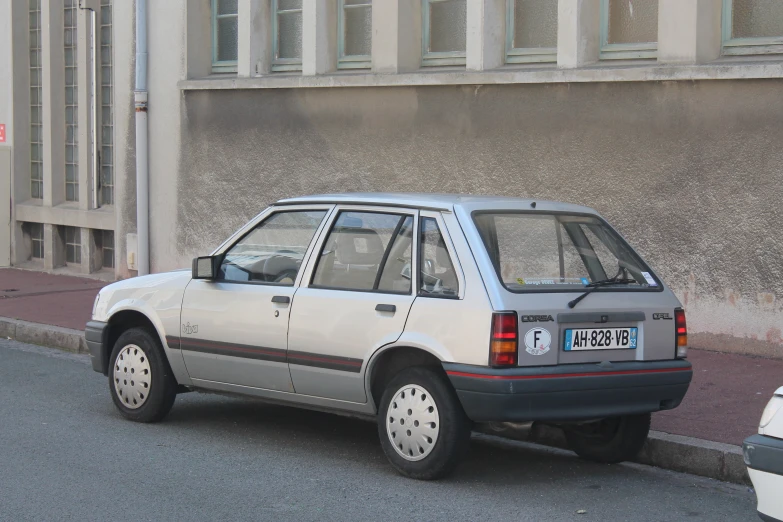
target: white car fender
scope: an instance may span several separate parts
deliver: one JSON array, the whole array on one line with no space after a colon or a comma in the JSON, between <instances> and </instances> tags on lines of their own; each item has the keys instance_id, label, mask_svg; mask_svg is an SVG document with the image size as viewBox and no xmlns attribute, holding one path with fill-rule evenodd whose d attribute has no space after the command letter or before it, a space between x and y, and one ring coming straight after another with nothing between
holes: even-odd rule
<instances>
[{"instance_id":1,"label":"white car fender","mask_svg":"<svg viewBox=\"0 0 783 522\"><path fill-rule=\"evenodd\" d=\"M379 357L390 350L397 348L410 348L419 349L432 355L442 361L452 359L445 359L445 357L450 357L448 350L434 341L430 343L424 343L419 340L414 339L415 336L410 335L406 337L405 332L396 342L390 343L380 347L373 352L366 365L364 377L365 383L365 388L368 398L368 402L372 407L372 413L375 414L376 410L374 402L371 397L372 384L371 379L374 366L378 361Z\"/></svg>"},{"instance_id":2,"label":"white car fender","mask_svg":"<svg viewBox=\"0 0 783 522\"><path fill-rule=\"evenodd\" d=\"M397 341L388 345L382 347L378 352L397 347L409 347L423 350L435 356L441 361L449 362L454 360L453 355L449 349L433 337L420 332L404 331Z\"/></svg>"},{"instance_id":3,"label":"white car fender","mask_svg":"<svg viewBox=\"0 0 783 522\"><path fill-rule=\"evenodd\" d=\"M95 321L108 322L117 314L126 311L133 311L144 315L152 324L160 340L172 370L179 384L190 385L191 382L178 346L170 347L168 338L179 338L181 329L180 321L182 300L185 288L190 280L190 272L178 271L118 282L103 288L98 296L92 319Z\"/></svg>"},{"instance_id":4,"label":"white car fender","mask_svg":"<svg viewBox=\"0 0 783 522\"><path fill-rule=\"evenodd\" d=\"M168 337L179 337L179 310L167 310L169 317L167 318L168 328L164 327L164 322L155 309L146 302L138 299L126 299L116 303L108 313L108 321L118 313L125 311L134 311L142 314L151 322L163 347L166 358L178 383L182 385L192 385L179 346L169 346ZM181 302L181 295L179 301Z\"/></svg>"}]
</instances>

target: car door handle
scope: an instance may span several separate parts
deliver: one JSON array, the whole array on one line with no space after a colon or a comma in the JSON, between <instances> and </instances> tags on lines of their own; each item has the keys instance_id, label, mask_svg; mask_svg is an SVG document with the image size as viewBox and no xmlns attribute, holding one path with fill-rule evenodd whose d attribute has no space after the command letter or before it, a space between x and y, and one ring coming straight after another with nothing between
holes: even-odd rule
<instances>
[{"instance_id":1,"label":"car door handle","mask_svg":"<svg viewBox=\"0 0 783 522\"><path fill-rule=\"evenodd\" d=\"M381 312L386 312L395 313L396 311L396 307L395 305L387 304L380 304L376 305L375 310Z\"/></svg>"},{"instance_id":2,"label":"car door handle","mask_svg":"<svg viewBox=\"0 0 783 522\"><path fill-rule=\"evenodd\" d=\"M273 296L271 300L274 303L289 304L291 300L289 296Z\"/></svg>"}]
</instances>

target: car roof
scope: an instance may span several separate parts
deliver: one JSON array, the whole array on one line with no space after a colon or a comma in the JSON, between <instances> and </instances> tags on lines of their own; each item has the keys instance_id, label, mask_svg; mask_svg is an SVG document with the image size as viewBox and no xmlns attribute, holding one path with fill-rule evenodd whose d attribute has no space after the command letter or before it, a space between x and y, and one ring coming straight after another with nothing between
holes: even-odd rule
<instances>
[{"instance_id":1,"label":"car roof","mask_svg":"<svg viewBox=\"0 0 783 522\"><path fill-rule=\"evenodd\" d=\"M536 199L530 199L502 196L469 195L465 194L396 193L343 193L341 194L325 194L296 197L279 200L275 205L291 205L320 203L376 205L428 209L442 211L452 211L456 207L464 207L468 212L481 209L492 210L531 210L598 214L594 209L583 206L560 202Z\"/></svg>"}]
</instances>

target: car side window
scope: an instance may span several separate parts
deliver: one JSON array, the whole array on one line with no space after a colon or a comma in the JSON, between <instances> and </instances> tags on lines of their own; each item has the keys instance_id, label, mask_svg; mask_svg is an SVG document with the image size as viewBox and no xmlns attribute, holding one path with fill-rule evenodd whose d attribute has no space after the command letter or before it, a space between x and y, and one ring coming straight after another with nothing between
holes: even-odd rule
<instances>
[{"instance_id":1,"label":"car side window","mask_svg":"<svg viewBox=\"0 0 783 522\"><path fill-rule=\"evenodd\" d=\"M273 283L286 286L292 286L301 267L305 253L318 227L326 214L325 210L278 212L267 218L230 248L226 253L221 264L217 280L232 282L256 282Z\"/></svg>"},{"instance_id":2,"label":"car side window","mask_svg":"<svg viewBox=\"0 0 783 522\"><path fill-rule=\"evenodd\" d=\"M378 281L377 289L383 291L409 294L411 290L411 275L413 232L413 218L409 216L402 221L394 240L389 250Z\"/></svg>"},{"instance_id":3,"label":"car side window","mask_svg":"<svg viewBox=\"0 0 783 522\"><path fill-rule=\"evenodd\" d=\"M313 279L313 286L324 288L370 291L374 290L393 293L411 293L411 253L413 230L413 217L397 214L369 212L349 212L343 211L338 216L322 248Z\"/></svg>"},{"instance_id":4,"label":"car side window","mask_svg":"<svg viewBox=\"0 0 783 522\"><path fill-rule=\"evenodd\" d=\"M445 245L444 239L434 218L423 217L420 223L420 284L419 294L423 296L436 297L456 297L459 291L458 280L451 258Z\"/></svg>"}]
</instances>

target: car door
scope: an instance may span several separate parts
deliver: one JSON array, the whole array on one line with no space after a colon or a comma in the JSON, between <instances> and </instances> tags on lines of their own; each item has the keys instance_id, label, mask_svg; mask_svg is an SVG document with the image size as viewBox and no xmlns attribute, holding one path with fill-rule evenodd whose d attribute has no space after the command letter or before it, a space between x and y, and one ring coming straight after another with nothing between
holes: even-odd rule
<instances>
[{"instance_id":1,"label":"car door","mask_svg":"<svg viewBox=\"0 0 783 522\"><path fill-rule=\"evenodd\" d=\"M260 219L259 223L225 249L216 280L193 280L185 290L181 316L181 345L184 362L194 383L209 388L221 387L218 383L292 392L293 388L286 360L287 338L289 313L301 270L309 255L315 237L331 207L323 205L274 209Z\"/></svg>"},{"instance_id":2,"label":"car door","mask_svg":"<svg viewBox=\"0 0 783 522\"><path fill-rule=\"evenodd\" d=\"M369 356L379 347L397 340L402 333L414 296L416 272L412 268L416 247L413 236L418 219L417 210L343 206L336 209L328 232L308 264L307 282L299 288L290 318L288 362L295 390L300 394L363 403L367 401L363 376Z\"/></svg>"}]
</instances>

